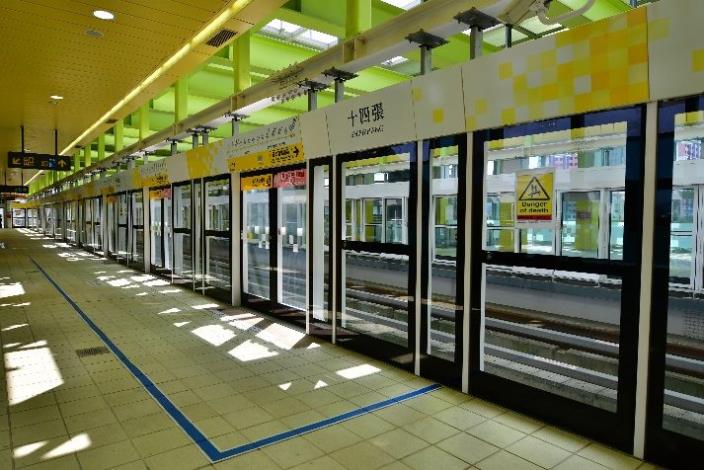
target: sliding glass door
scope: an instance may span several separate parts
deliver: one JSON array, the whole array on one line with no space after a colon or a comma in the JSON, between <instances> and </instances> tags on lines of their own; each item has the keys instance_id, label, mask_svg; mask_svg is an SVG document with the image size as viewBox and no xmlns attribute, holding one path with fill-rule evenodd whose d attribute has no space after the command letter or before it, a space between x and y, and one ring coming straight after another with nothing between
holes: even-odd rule
<instances>
[{"instance_id":1,"label":"sliding glass door","mask_svg":"<svg viewBox=\"0 0 704 470\"><path fill-rule=\"evenodd\" d=\"M204 292L208 295L230 303L231 299L231 238L230 209L231 203L230 174L204 179L204 240L203 251L204 263L203 278Z\"/></svg>"}]
</instances>

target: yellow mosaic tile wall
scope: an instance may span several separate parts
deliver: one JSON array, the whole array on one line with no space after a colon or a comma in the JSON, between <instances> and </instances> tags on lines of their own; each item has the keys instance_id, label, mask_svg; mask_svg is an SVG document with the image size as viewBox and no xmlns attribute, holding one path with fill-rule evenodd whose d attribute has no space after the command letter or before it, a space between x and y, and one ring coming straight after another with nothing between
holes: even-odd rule
<instances>
[{"instance_id":1,"label":"yellow mosaic tile wall","mask_svg":"<svg viewBox=\"0 0 704 470\"><path fill-rule=\"evenodd\" d=\"M644 102L649 99L647 11L644 7L621 15L560 33L548 38L518 46L511 51L481 58L468 64L464 70L467 129L471 130L511 124Z\"/></svg>"}]
</instances>

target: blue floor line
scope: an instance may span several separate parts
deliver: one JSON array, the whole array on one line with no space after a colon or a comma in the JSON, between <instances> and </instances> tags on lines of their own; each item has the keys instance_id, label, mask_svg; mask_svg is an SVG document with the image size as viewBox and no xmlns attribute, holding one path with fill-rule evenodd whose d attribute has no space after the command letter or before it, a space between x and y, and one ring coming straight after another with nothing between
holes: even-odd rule
<instances>
[{"instance_id":1,"label":"blue floor line","mask_svg":"<svg viewBox=\"0 0 704 470\"><path fill-rule=\"evenodd\" d=\"M442 387L438 384L434 384L418 389L375 403L358 408L345 413L283 432L222 451L217 448L168 398L137 366L130 361L127 357L87 315L77 304L32 257L30 259L33 263L108 348L139 382L146 390L196 444L212 463L228 459L259 448L270 445L342 422L429 393Z\"/></svg>"}]
</instances>

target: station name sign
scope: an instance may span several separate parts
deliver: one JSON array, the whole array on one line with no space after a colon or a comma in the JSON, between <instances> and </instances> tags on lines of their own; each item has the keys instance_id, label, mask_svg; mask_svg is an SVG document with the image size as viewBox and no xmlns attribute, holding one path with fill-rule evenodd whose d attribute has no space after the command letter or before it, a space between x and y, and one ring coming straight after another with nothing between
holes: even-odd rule
<instances>
[{"instance_id":1,"label":"station name sign","mask_svg":"<svg viewBox=\"0 0 704 470\"><path fill-rule=\"evenodd\" d=\"M71 157L67 156L16 152L8 152L8 168L36 169L43 170L52 170L67 171L71 169Z\"/></svg>"},{"instance_id":2,"label":"station name sign","mask_svg":"<svg viewBox=\"0 0 704 470\"><path fill-rule=\"evenodd\" d=\"M6 185L0 185L0 193L6 193L25 194L29 194L29 188L28 186Z\"/></svg>"}]
</instances>

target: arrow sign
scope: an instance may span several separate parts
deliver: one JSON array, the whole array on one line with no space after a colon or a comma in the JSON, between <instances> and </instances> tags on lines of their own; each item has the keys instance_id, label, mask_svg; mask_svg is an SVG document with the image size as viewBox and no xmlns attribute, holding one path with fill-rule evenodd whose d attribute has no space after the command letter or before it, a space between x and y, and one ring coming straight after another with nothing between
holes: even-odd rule
<instances>
[{"instance_id":1,"label":"arrow sign","mask_svg":"<svg viewBox=\"0 0 704 470\"><path fill-rule=\"evenodd\" d=\"M54 155L30 153L12 152L8 152L8 168L39 169L54 169L59 168L63 170L68 170L71 166L71 159L67 156L58 156Z\"/></svg>"}]
</instances>

